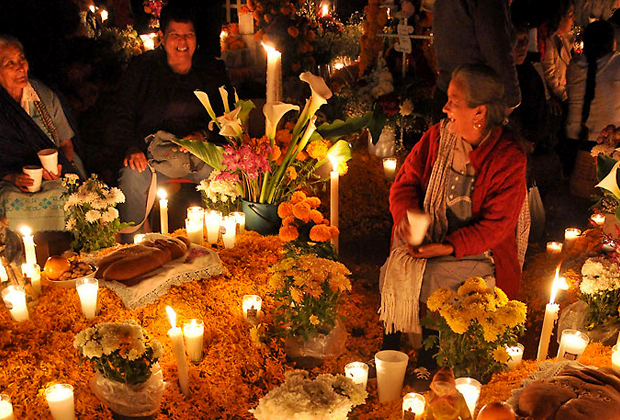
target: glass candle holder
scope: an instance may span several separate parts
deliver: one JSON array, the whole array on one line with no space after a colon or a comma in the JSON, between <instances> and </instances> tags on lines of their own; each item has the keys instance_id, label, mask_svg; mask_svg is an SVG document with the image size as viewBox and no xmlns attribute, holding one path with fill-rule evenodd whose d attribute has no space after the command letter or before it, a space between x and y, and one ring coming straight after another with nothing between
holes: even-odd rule
<instances>
[{"instance_id":1,"label":"glass candle holder","mask_svg":"<svg viewBox=\"0 0 620 420\"><path fill-rule=\"evenodd\" d=\"M0 420L14 420L13 409L10 399L10 396L7 394L0 394Z\"/></svg>"},{"instance_id":2,"label":"glass candle holder","mask_svg":"<svg viewBox=\"0 0 620 420\"><path fill-rule=\"evenodd\" d=\"M383 159L383 167L386 178L390 179L394 179L396 174L397 160L397 158L393 157L388 157Z\"/></svg>"},{"instance_id":3,"label":"glass candle holder","mask_svg":"<svg viewBox=\"0 0 620 420\"><path fill-rule=\"evenodd\" d=\"M201 361L203 356L204 321L196 319L191 319L191 320L183 324L183 336L184 334L186 352L192 362L196 363Z\"/></svg>"},{"instance_id":4,"label":"glass candle holder","mask_svg":"<svg viewBox=\"0 0 620 420\"><path fill-rule=\"evenodd\" d=\"M521 364L524 351L524 347L520 342L516 346L512 347L506 347L507 352L510 356L510 360L508 360L507 365L510 370L514 370Z\"/></svg>"},{"instance_id":5,"label":"glass candle holder","mask_svg":"<svg viewBox=\"0 0 620 420\"><path fill-rule=\"evenodd\" d=\"M97 278L85 276L76 280L76 287L80 300L82 309L84 316L88 319L94 318L96 316L97 308L98 284Z\"/></svg>"},{"instance_id":6,"label":"glass candle holder","mask_svg":"<svg viewBox=\"0 0 620 420\"><path fill-rule=\"evenodd\" d=\"M560 242L550 241L552 242L547 242L546 247L546 252L549 254L559 254L561 253L563 248L563 244Z\"/></svg>"},{"instance_id":7,"label":"glass candle holder","mask_svg":"<svg viewBox=\"0 0 620 420\"><path fill-rule=\"evenodd\" d=\"M601 213L594 213L596 214L592 214L590 218L593 223L597 226L602 227L605 222L605 215Z\"/></svg>"},{"instance_id":8,"label":"glass candle holder","mask_svg":"<svg viewBox=\"0 0 620 420\"><path fill-rule=\"evenodd\" d=\"M422 419L422 415L425 409L425 399L423 395L416 393L408 393L403 397L402 412L402 419L407 420L417 420Z\"/></svg>"},{"instance_id":9,"label":"glass candle holder","mask_svg":"<svg viewBox=\"0 0 620 420\"><path fill-rule=\"evenodd\" d=\"M481 383L475 379L467 377L456 378L455 384L457 389L463 396L466 402L471 414L472 418L474 417L474 413L477 402L480 394L481 388Z\"/></svg>"},{"instance_id":10,"label":"glass candle holder","mask_svg":"<svg viewBox=\"0 0 620 420\"><path fill-rule=\"evenodd\" d=\"M249 323L254 325L258 323L261 314L262 300L261 296L253 295L244 295L242 302L242 307L245 320Z\"/></svg>"},{"instance_id":11,"label":"glass candle holder","mask_svg":"<svg viewBox=\"0 0 620 420\"><path fill-rule=\"evenodd\" d=\"M14 320L19 322L29 320L29 314L26 302L25 290L20 286L11 285L2 290L1 296L6 306Z\"/></svg>"},{"instance_id":12,"label":"glass candle holder","mask_svg":"<svg viewBox=\"0 0 620 420\"><path fill-rule=\"evenodd\" d=\"M354 383L362 385L365 390L367 386L369 368L367 364L362 362L353 362L345 365L345 376L346 376L352 379Z\"/></svg>"},{"instance_id":13,"label":"glass candle holder","mask_svg":"<svg viewBox=\"0 0 620 420\"><path fill-rule=\"evenodd\" d=\"M567 329L562 331L560 345L558 351L557 361L568 360L578 361L590 341L588 335L577 330Z\"/></svg>"},{"instance_id":14,"label":"glass candle holder","mask_svg":"<svg viewBox=\"0 0 620 420\"><path fill-rule=\"evenodd\" d=\"M54 420L75 420L74 399L73 386L68 384L57 384L47 388L44 393L51 413Z\"/></svg>"}]
</instances>

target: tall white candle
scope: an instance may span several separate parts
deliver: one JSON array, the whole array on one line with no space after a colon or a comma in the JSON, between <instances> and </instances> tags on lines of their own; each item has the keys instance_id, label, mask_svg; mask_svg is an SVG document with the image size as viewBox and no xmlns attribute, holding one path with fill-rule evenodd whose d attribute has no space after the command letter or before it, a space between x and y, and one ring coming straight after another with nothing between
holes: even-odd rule
<instances>
[{"instance_id":1,"label":"tall white candle","mask_svg":"<svg viewBox=\"0 0 620 420\"><path fill-rule=\"evenodd\" d=\"M10 401L10 398L8 394L0 394L0 420L14 420L13 409L12 405Z\"/></svg>"},{"instance_id":2,"label":"tall white candle","mask_svg":"<svg viewBox=\"0 0 620 420\"><path fill-rule=\"evenodd\" d=\"M385 176L389 179L393 179L395 178L397 163L397 159L394 157L388 157L383 159L383 167Z\"/></svg>"},{"instance_id":3,"label":"tall white candle","mask_svg":"<svg viewBox=\"0 0 620 420\"><path fill-rule=\"evenodd\" d=\"M205 220L207 228L207 238L209 243L217 243L219 237L220 227L220 223L222 219L222 213L219 211L212 210L205 214Z\"/></svg>"},{"instance_id":4,"label":"tall white candle","mask_svg":"<svg viewBox=\"0 0 620 420\"><path fill-rule=\"evenodd\" d=\"M589 342L589 338L587 335L576 330L565 329L562 333L558 354L557 361L568 360L578 361L583 353Z\"/></svg>"},{"instance_id":5,"label":"tall white candle","mask_svg":"<svg viewBox=\"0 0 620 420\"><path fill-rule=\"evenodd\" d=\"M41 291L41 279L40 268L38 264L33 266L23 263L22 266L22 272L23 276L29 279L35 295L40 295Z\"/></svg>"},{"instance_id":6,"label":"tall white candle","mask_svg":"<svg viewBox=\"0 0 620 420\"><path fill-rule=\"evenodd\" d=\"M262 301L262 297L255 295L244 295L242 301L242 307L245 320L251 324L257 324L260 318L261 313Z\"/></svg>"},{"instance_id":7,"label":"tall white candle","mask_svg":"<svg viewBox=\"0 0 620 420\"><path fill-rule=\"evenodd\" d=\"M555 322L557 320L559 311L559 305L555 303L556 294L558 289L562 289L566 290L568 286L565 279L559 277L559 271L560 267L557 267L551 290L550 301L545 308L545 314L538 347L537 358L538 361L545 360L548 354L548 349Z\"/></svg>"},{"instance_id":8,"label":"tall white candle","mask_svg":"<svg viewBox=\"0 0 620 420\"><path fill-rule=\"evenodd\" d=\"M620 345L616 344L612 349L612 357L611 355L612 361L612 366L617 369L620 370Z\"/></svg>"},{"instance_id":9,"label":"tall white candle","mask_svg":"<svg viewBox=\"0 0 620 420\"><path fill-rule=\"evenodd\" d=\"M480 393L481 388L481 384L475 379L467 377L457 378L455 382L457 390L462 394L466 402L471 414L472 418L474 417L474 413L475 409Z\"/></svg>"},{"instance_id":10,"label":"tall white candle","mask_svg":"<svg viewBox=\"0 0 620 420\"><path fill-rule=\"evenodd\" d=\"M160 205L160 218L161 234L168 234L168 200L166 199L167 195L166 191L163 189L158 189L158 195L160 199L159 203Z\"/></svg>"},{"instance_id":11,"label":"tall white candle","mask_svg":"<svg viewBox=\"0 0 620 420\"><path fill-rule=\"evenodd\" d=\"M524 350L524 346L519 343L513 347L506 347L507 352L511 358L507 363L508 368L511 370L515 369L521 364Z\"/></svg>"},{"instance_id":12,"label":"tall white candle","mask_svg":"<svg viewBox=\"0 0 620 420\"><path fill-rule=\"evenodd\" d=\"M232 215L230 216L234 216L237 224L239 228L239 234L244 234L245 232L245 226L246 218L245 213L241 212L234 212L230 214Z\"/></svg>"},{"instance_id":13,"label":"tall white candle","mask_svg":"<svg viewBox=\"0 0 620 420\"><path fill-rule=\"evenodd\" d=\"M27 226L23 226L20 230L23 236L24 249L25 251L26 264L33 265L37 264L34 240L31 229Z\"/></svg>"},{"instance_id":14,"label":"tall white candle","mask_svg":"<svg viewBox=\"0 0 620 420\"><path fill-rule=\"evenodd\" d=\"M97 308L98 282L96 278L83 277L76 280L76 288L81 301L81 305L84 316L88 319L94 318L96 316Z\"/></svg>"},{"instance_id":15,"label":"tall white candle","mask_svg":"<svg viewBox=\"0 0 620 420\"><path fill-rule=\"evenodd\" d=\"M337 170L337 166L338 164L337 159L330 157L329 158L331 162L333 170L330 173L330 221L331 225L337 228L338 226L338 214L339 212L338 207L339 185L339 174ZM335 249L337 254L339 247L339 235L335 235L337 236L332 237L331 242Z\"/></svg>"},{"instance_id":16,"label":"tall white candle","mask_svg":"<svg viewBox=\"0 0 620 420\"><path fill-rule=\"evenodd\" d=\"M422 414L424 413L425 405L425 399L423 395L416 393L407 393L403 398L402 410L403 412L402 419L409 419L413 420L422 419Z\"/></svg>"},{"instance_id":17,"label":"tall white candle","mask_svg":"<svg viewBox=\"0 0 620 420\"><path fill-rule=\"evenodd\" d=\"M48 387L45 391L45 396L51 413L54 420L74 420L75 418L74 401L73 386L66 384L59 384Z\"/></svg>"},{"instance_id":18,"label":"tall white candle","mask_svg":"<svg viewBox=\"0 0 620 420\"><path fill-rule=\"evenodd\" d=\"M8 281L8 275L4 266L5 265L0 264L0 283L7 281Z\"/></svg>"},{"instance_id":19,"label":"tall white candle","mask_svg":"<svg viewBox=\"0 0 620 420\"><path fill-rule=\"evenodd\" d=\"M189 385L188 364L185 355L185 349L183 335L181 328L176 327L176 314L170 306L166 306L166 310L170 321L171 327L168 333L172 346L172 350L176 360L179 377L179 382L182 393L186 396L190 396Z\"/></svg>"},{"instance_id":20,"label":"tall white candle","mask_svg":"<svg viewBox=\"0 0 620 420\"><path fill-rule=\"evenodd\" d=\"M192 362L198 362L202 361L203 351L204 324L202 320L192 319L188 322L185 322L183 326L183 333L185 340L187 354Z\"/></svg>"},{"instance_id":21,"label":"tall white candle","mask_svg":"<svg viewBox=\"0 0 620 420\"><path fill-rule=\"evenodd\" d=\"M2 297L14 320L19 322L24 321L29 319L28 309L26 303L26 296L23 288L13 285L9 285L2 292Z\"/></svg>"},{"instance_id":22,"label":"tall white candle","mask_svg":"<svg viewBox=\"0 0 620 420\"><path fill-rule=\"evenodd\" d=\"M281 82L282 73L281 72L281 53L271 46L264 44L262 44L267 54L266 88L266 104L274 103L281 100L282 96L281 91L282 87Z\"/></svg>"},{"instance_id":23,"label":"tall white candle","mask_svg":"<svg viewBox=\"0 0 620 420\"><path fill-rule=\"evenodd\" d=\"M345 376L351 378L354 383L362 385L365 390L367 386L368 374L369 368L367 364L362 362L351 362L345 366Z\"/></svg>"},{"instance_id":24,"label":"tall white candle","mask_svg":"<svg viewBox=\"0 0 620 420\"><path fill-rule=\"evenodd\" d=\"M227 216L222 219L220 226L223 227L222 238L225 248L232 248L235 246L236 238L236 221L234 216Z\"/></svg>"},{"instance_id":25,"label":"tall white candle","mask_svg":"<svg viewBox=\"0 0 620 420\"><path fill-rule=\"evenodd\" d=\"M201 245L203 241L203 220L188 218L185 221L186 226L187 236L191 243Z\"/></svg>"}]
</instances>

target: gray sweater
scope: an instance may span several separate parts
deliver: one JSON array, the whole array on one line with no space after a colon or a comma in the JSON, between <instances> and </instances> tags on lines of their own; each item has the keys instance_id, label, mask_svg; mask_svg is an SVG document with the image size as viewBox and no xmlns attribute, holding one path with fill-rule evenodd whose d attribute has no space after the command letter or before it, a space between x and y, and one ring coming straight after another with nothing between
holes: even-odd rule
<instances>
[{"instance_id":1,"label":"gray sweater","mask_svg":"<svg viewBox=\"0 0 620 420\"><path fill-rule=\"evenodd\" d=\"M476 63L485 64L494 69L503 81L505 85L505 96L508 106L513 107L520 103L521 98L512 51L515 39L514 30L510 21L508 10L508 2L504 0L436 0L434 8L434 20L433 24L434 44L437 57L438 74L437 87L442 90L447 91L453 70L460 65Z\"/></svg>"}]
</instances>

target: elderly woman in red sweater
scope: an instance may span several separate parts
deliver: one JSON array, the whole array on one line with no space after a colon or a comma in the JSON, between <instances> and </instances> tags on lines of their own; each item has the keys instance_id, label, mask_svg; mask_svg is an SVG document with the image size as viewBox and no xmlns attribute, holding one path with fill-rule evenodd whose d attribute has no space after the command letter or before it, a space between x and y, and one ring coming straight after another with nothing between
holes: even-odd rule
<instances>
[{"instance_id":1,"label":"elderly woman in red sweater","mask_svg":"<svg viewBox=\"0 0 620 420\"><path fill-rule=\"evenodd\" d=\"M388 333L398 331L420 334L419 317L420 302L425 303L432 292L441 286L456 289L468 278L476 275L485 279L489 288L496 285L504 290L510 298L515 298L519 288L521 269L517 236L524 237L523 254L527 244L527 235L517 235L517 226L526 195L526 156L519 141L503 127L506 116L503 84L493 70L483 65L467 65L455 69L448 90L448 100L443 110L448 117L429 129L413 149L402 166L390 191L390 208L394 222L392 253L382 269L381 293L382 299L380 314ZM422 212L430 217L430 225L422 244L412 245L408 239L410 231L417 227L409 224Z\"/></svg>"}]
</instances>

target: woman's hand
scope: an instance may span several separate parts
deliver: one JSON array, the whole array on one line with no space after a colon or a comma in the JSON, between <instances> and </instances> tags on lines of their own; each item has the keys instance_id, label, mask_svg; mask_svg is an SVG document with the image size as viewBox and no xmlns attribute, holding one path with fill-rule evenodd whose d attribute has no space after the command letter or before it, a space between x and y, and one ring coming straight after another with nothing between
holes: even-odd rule
<instances>
[{"instance_id":1,"label":"woman's hand","mask_svg":"<svg viewBox=\"0 0 620 420\"><path fill-rule=\"evenodd\" d=\"M48 171L44 168L43 169L42 175L43 179L48 181L57 179L60 177L62 170L62 165L58 163L57 167L58 166L56 174L54 174Z\"/></svg>"},{"instance_id":2,"label":"woman's hand","mask_svg":"<svg viewBox=\"0 0 620 420\"><path fill-rule=\"evenodd\" d=\"M6 181L12 182L17 188L24 192L28 192L28 187L34 185L34 180L28 175L24 173L15 173L13 174L6 175L3 179Z\"/></svg>"},{"instance_id":3,"label":"woman's hand","mask_svg":"<svg viewBox=\"0 0 620 420\"><path fill-rule=\"evenodd\" d=\"M74 153L74 147L70 138L69 140L59 143L59 147L62 153L66 156L69 161L73 161Z\"/></svg>"},{"instance_id":4,"label":"woman's hand","mask_svg":"<svg viewBox=\"0 0 620 420\"><path fill-rule=\"evenodd\" d=\"M405 243L407 243L409 229L409 225L407 216L405 214L401 219L394 227L394 240L400 240Z\"/></svg>"},{"instance_id":5,"label":"woman's hand","mask_svg":"<svg viewBox=\"0 0 620 420\"><path fill-rule=\"evenodd\" d=\"M417 246L412 246L408 245L408 250L409 254L416 258L428 258L451 255L454 251L452 244L433 243Z\"/></svg>"},{"instance_id":6,"label":"woman's hand","mask_svg":"<svg viewBox=\"0 0 620 420\"><path fill-rule=\"evenodd\" d=\"M146 157L144 153L139 151L135 151L137 152L130 153L125 157L124 162L124 166L129 166L130 168L139 172L143 172L147 166L147 161Z\"/></svg>"}]
</instances>

